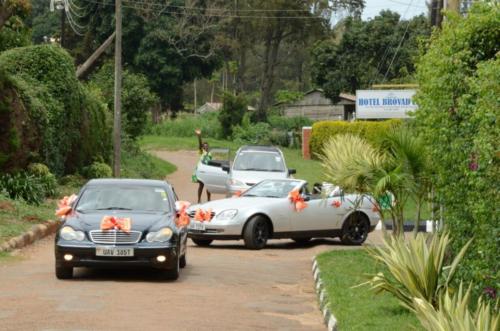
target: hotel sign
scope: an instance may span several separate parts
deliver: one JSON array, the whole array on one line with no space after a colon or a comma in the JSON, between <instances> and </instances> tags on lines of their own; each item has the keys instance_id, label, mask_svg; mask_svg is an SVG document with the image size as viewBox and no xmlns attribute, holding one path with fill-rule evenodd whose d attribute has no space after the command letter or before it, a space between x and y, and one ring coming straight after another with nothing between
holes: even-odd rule
<instances>
[{"instance_id":1,"label":"hotel sign","mask_svg":"<svg viewBox=\"0 0 500 331\"><path fill-rule=\"evenodd\" d=\"M397 118L408 118L409 116L408 112L417 110L417 106L412 100L417 90L411 90L356 90L356 118L361 119L374 119Z\"/></svg>"}]
</instances>

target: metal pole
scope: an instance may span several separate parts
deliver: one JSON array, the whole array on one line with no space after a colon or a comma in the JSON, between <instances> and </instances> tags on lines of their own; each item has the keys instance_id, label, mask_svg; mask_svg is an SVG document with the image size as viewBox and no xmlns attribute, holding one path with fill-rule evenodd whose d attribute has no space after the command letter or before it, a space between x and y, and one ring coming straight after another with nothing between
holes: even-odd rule
<instances>
[{"instance_id":1,"label":"metal pole","mask_svg":"<svg viewBox=\"0 0 500 331\"><path fill-rule=\"evenodd\" d=\"M114 177L120 177L121 157L121 101L122 79L122 60L121 56L122 48L122 23L121 0L116 0L115 7L115 30L116 34L115 39L115 70L114 93L114 126L113 130L114 148L114 156L113 171Z\"/></svg>"}]
</instances>

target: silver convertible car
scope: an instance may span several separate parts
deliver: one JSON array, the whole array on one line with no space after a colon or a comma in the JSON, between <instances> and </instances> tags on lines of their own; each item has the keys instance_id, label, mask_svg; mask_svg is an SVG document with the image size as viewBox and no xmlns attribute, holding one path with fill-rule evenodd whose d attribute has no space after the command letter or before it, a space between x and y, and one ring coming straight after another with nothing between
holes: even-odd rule
<instances>
[{"instance_id":1,"label":"silver convertible car","mask_svg":"<svg viewBox=\"0 0 500 331\"><path fill-rule=\"evenodd\" d=\"M188 210L191 221L188 228L188 235L198 246L207 246L214 240L236 240L243 239L246 247L250 249L261 249L265 246L268 239L290 238L297 242L304 243L315 237L339 237L344 244L355 245L360 245L366 240L368 233L374 229L379 219L378 214L374 208L373 198L354 194L344 194L339 188L332 185L315 187L315 192L310 193L306 181L295 179L275 179L263 181L255 185L238 197L224 199L193 206ZM292 191L296 192L302 206L300 211L289 196ZM198 214L211 214L211 219L199 219Z\"/></svg>"}]
</instances>

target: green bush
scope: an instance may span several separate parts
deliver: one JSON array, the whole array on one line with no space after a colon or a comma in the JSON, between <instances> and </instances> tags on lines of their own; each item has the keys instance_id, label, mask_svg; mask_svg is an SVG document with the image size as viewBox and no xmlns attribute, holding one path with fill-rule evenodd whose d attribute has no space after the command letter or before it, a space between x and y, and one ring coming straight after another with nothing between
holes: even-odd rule
<instances>
[{"instance_id":1,"label":"green bush","mask_svg":"<svg viewBox=\"0 0 500 331\"><path fill-rule=\"evenodd\" d=\"M273 129L278 129L286 131L301 131L302 127L306 126L310 126L313 124L313 120L303 116L299 116L289 117L273 115L268 117L268 121Z\"/></svg>"},{"instance_id":2,"label":"green bush","mask_svg":"<svg viewBox=\"0 0 500 331\"><path fill-rule=\"evenodd\" d=\"M206 113L197 115L186 113L178 113L176 118L172 119L168 119L158 124L152 125L148 132L149 134L173 137L194 137L194 131L197 129L201 129L204 138L219 138L221 135L221 127L217 117L218 117L218 113Z\"/></svg>"},{"instance_id":3,"label":"green bush","mask_svg":"<svg viewBox=\"0 0 500 331\"><path fill-rule=\"evenodd\" d=\"M422 56L417 65L417 77L420 88L415 98L420 108L416 111L416 127L427 145L435 174L431 179L439 202L442 206L444 222L454 239L452 250L456 253L470 237L475 238L457 272L457 277L466 283L473 282L473 298L481 295L486 288L500 289L499 256L499 218L498 207L500 203L500 128L499 124L500 66L500 28L500 5L477 2L471 9L466 17L450 16L440 31L433 34L426 54Z\"/></svg>"},{"instance_id":4,"label":"green bush","mask_svg":"<svg viewBox=\"0 0 500 331\"><path fill-rule=\"evenodd\" d=\"M79 187L83 186L86 181L86 179L82 176L78 174L70 174L59 178L59 184L62 185L73 187Z\"/></svg>"},{"instance_id":5,"label":"green bush","mask_svg":"<svg viewBox=\"0 0 500 331\"><path fill-rule=\"evenodd\" d=\"M271 144L270 135L271 132L269 124L264 122L261 122L253 124L247 124L243 126L238 125L233 127L232 140L240 144L255 144L266 145Z\"/></svg>"},{"instance_id":6,"label":"green bush","mask_svg":"<svg viewBox=\"0 0 500 331\"><path fill-rule=\"evenodd\" d=\"M97 156L108 159L110 148L109 123L105 120L106 110L101 101L80 84L76 78L73 60L66 51L55 45L40 45L11 49L0 54L0 104L4 104L2 115L2 123L6 123L0 131L0 141L7 141L7 144L0 143L0 165L5 172L23 169L31 162L44 162L52 172L59 175L77 170L90 160Z\"/></svg>"},{"instance_id":7,"label":"green bush","mask_svg":"<svg viewBox=\"0 0 500 331\"><path fill-rule=\"evenodd\" d=\"M391 128L402 124L402 120L392 119L391 120L381 121L373 122L375 121L357 121L353 122L337 121L322 121L314 123L312 127L312 134L310 142L310 147L311 155L315 156L323 154L323 146L332 136L339 134L354 134L366 139L369 143L376 143L381 140L383 134Z\"/></svg>"},{"instance_id":8,"label":"green bush","mask_svg":"<svg viewBox=\"0 0 500 331\"><path fill-rule=\"evenodd\" d=\"M122 103L123 123L123 130L131 139L135 139L144 133L146 129L148 118L150 115L150 109L159 102L158 98L150 89L147 79L144 75L134 73L124 70L123 75ZM114 103L114 66L112 62L106 62L92 78L92 83L96 85L100 90L105 101L110 111L112 112Z\"/></svg>"},{"instance_id":9,"label":"green bush","mask_svg":"<svg viewBox=\"0 0 500 331\"><path fill-rule=\"evenodd\" d=\"M39 163L33 163L28 166L28 173L32 175L38 179L42 188L44 197L55 197L57 193L57 181L56 177L52 174L47 166L43 164Z\"/></svg>"},{"instance_id":10,"label":"green bush","mask_svg":"<svg viewBox=\"0 0 500 331\"><path fill-rule=\"evenodd\" d=\"M112 177L112 170L110 166L108 164L100 162L93 162L92 164L84 169L84 173L86 177L91 179L94 178L107 178Z\"/></svg>"},{"instance_id":11,"label":"green bush","mask_svg":"<svg viewBox=\"0 0 500 331\"><path fill-rule=\"evenodd\" d=\"M38 205L44 201L44 188L39 178L26 172L19 172L14 174L5 174L0 177L0 191L5 191L10 198L18 200L21 199L30 204Z\"/></svg>"},{"instance_id":12,"label":"green bush","mask_svg":"<svg viewBox=\"0 0 500 331\"><path fill-rule=\"evenodd\" d=\"M45 164L39 163L32 163L27 168L30 173L36 176L40 176L39 177L48 175L50 174L50 170L49 169Z\"/></svg>"}]
</instances>

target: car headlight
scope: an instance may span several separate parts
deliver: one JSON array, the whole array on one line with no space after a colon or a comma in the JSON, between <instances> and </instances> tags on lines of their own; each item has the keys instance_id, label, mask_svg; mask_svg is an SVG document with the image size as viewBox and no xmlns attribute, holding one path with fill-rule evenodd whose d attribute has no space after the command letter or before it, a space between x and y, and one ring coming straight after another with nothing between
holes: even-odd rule
<instances>
[{"instance_id":1,"label":"car headlight","mask_svg":"<svg viewBox=\"0 0 500 331\"><path fill-rule=\"evenodd\" d=\"M173 230L167 227L163 228L158 231L154 232L149 232L146 237L146 241L151 242L165 242L169 240L170 240L173 235Z\"/></svg>"},{"instance_id":2,"label":"car headlight","mask_svg":"<svg viewBox=\"0 0 500 331\"><path fill-rule=\"evenodd\" d=\"M229 185L234 186L245 186L247 185L243 182L235 179L231 179L228 181Z\"/></svg>"},{"instance_id":3,"label":"car headlight","mask_svg":"<svg viewBox=\"0 0 500 331\"><path fill-rule=\"evenodd\" d=\"M234 218L237 214L238 211L235 209L228 209L230 210L225 210L219 213L216 217L219 220L230 220Z\"/></svg>"},{"instance_id":4,"label":"car headlight","mask_svg":"<svg viewBox=\"0 0 500 331\"><path fill-rule=\"evenodd\" d=\"M85 239L85 235L84 232L80 231L76 231L72 228L68 226L64 226L60 231L60 236L62 239L70 241L71 240L83 241Z\"/></svg>"}]
</instances>

